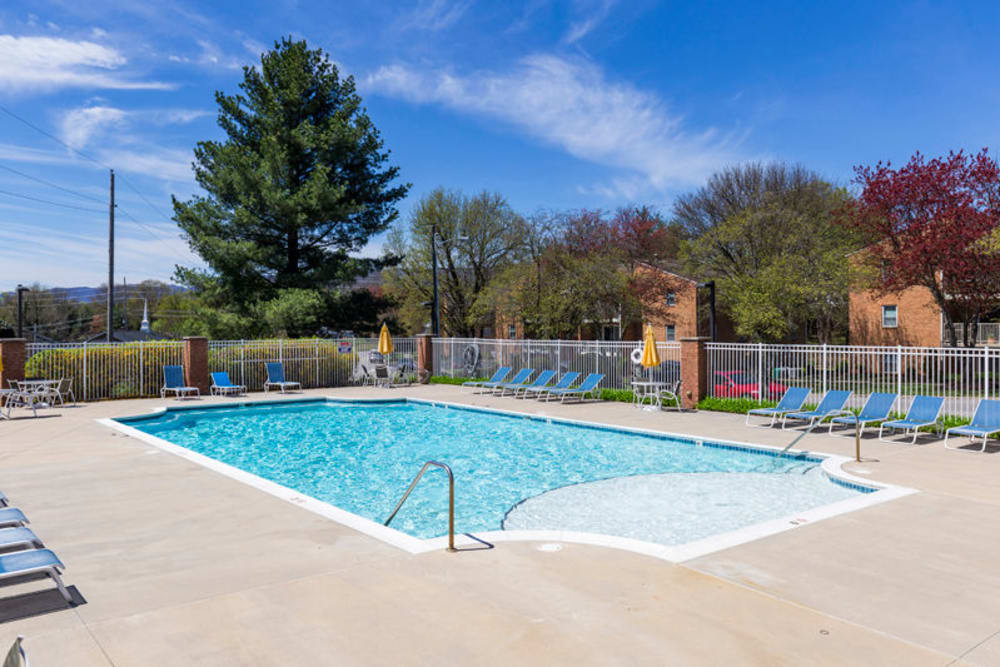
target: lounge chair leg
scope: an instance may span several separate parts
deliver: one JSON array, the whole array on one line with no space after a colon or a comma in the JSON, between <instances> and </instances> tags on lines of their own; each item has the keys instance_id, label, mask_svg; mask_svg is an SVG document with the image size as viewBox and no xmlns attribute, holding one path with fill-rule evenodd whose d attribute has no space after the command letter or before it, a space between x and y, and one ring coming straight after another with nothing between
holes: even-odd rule
<instances>
[{"instance_id":1,"label":"lounge chair leg","mask_svg":"<svg viewBox=\"0 0 1000 667\"><path fill-rule=\"evenodd\" d=\"M72 605L74 603L71 595L64 585L58 572L55 568L51 568L47 573L50 578L52 578L60 593L67 603Z\"/></svg>"}]
</instances>

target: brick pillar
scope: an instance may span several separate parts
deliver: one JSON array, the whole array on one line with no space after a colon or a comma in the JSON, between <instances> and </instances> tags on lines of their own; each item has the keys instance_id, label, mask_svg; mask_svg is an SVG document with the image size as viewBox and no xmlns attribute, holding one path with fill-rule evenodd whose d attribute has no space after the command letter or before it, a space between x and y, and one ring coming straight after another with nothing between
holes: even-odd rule
<instances>
[{"instance_id":1,"label":"brick pillar","mask_svg":"<svg viewBox=\"0 0 1000 667\"><path fill-rule=\"evenodd\" d=\"M0 342L0 363L3 367L0 371L0 388L6 389L10 388L9 380L25 380L26 342L25 338L2 338Z\"/></svg>"},{"instance_id":2,"label":"brick pillar","mask_svg":"<svg viewBox=\"0 0 1000 667\"><path fill-rule=\"evenodd\" d=\"M184 337L183 362L186 386L199 387L200 392L204 395L208 394L210 387L208 365L208 340L204 337Z\"/></svg>"},{"instance_id":3,"label":"brick pillar","mask_svg":"<svg viewBox=\"0 0 1000 667\"><path fill-rule=\"evenodd\" d=\"M433 334L417 334L417 362L418 378L421 383L427 383L430 377L433 373Z\"/></svg>"},{"instance_id":4,"label":"brick pillar","mask_svg":"<svg viewBox=\"0 0 1000 667\"><path fill-rule=\"evenodd\" d=\"M707 395L708 385L707 354L705 343L711 339L708 337L688 337L680 338L682 393L682 405L684 409L694 409L699 400Z\"/></svg>"}]
</instances>

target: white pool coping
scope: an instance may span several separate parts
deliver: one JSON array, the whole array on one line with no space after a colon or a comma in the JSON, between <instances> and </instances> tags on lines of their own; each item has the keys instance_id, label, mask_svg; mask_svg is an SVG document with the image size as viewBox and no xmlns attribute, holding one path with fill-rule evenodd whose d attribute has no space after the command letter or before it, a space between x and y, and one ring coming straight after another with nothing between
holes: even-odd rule
<instances>
[{"instance_id":1,"label":"white pool coping","mask_svg":"<svg viewBox=\"0 0 1000 667\"><path fill-rule=\"evenodd\" d=\"M551 530L505 530L477 532L474 538L464 534L455 534L457 547L482 547L482 542L493 543L532 541L573 543L620 549L678 563L850 512L916 493L915 489L881 483L853 475L843 470L842 465L853 460L847 457L808 450L791 449L788 453L803 454L822 459L821 468L831 478L877 490L794 514L746 526L680 545L667 545L597 533ZM101 418L97 422L152 446L185 459L413 554L421 554L447 547L447 536L425 539L417 538L276 483L139 430L113 418ZM240 402L239 406L304 402L359 403L407 402L577 425L599 429L677 438L700 443L704 441L754 450L782 451L780 447L579 420L411 397L389 398L344 398L328 396L304 401L249 400ZM171 411L210 410L236 407L230 404L218 406L182 406L158 407L143 415L132 415L121 419L151 418Z\"/></svg>"}]
</instances>

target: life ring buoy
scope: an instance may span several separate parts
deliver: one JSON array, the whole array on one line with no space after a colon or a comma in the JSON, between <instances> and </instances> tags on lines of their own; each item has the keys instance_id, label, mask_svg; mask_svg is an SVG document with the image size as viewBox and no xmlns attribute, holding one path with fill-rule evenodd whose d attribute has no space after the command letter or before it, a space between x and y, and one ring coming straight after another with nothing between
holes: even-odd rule
<instances>
[{"instance_id":1,"label":"life ring buoy","mask_svg":"<svg viewBox=\"0 0 1000 667\"><path fill-rule=\"evenodd\" d=\"M636 348L631 351L630 357L632 362L637 365L641 363L643 352L641 348Z\"/></svg>"}]
</instances>

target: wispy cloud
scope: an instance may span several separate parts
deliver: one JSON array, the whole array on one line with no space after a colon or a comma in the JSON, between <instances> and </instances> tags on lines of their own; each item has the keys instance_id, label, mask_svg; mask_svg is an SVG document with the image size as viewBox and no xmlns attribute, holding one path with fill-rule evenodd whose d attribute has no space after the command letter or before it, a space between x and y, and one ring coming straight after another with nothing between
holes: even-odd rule
<instances>
[{"instance_id":1,"label":"wispy cloud","mask_svg":"<svg viewBox=\"0 0 1000 667\"><path fill-rule=\"evenodd\" d=\"M212 113L206 110L192 109L154 109L128 110L97 104L69 110L62 114L59 123L59 134L65 143L77 149L93 146L100 140L95 152L100 161L120 169L173 181L186 181L191 179L191 155L189 151L166 148L147 144L146 140L135 131L137 127L185 124ZM25 161L44 161L51 158L44 152L21 157ZM4 147L0 145L0 155L4 154Z\"/></svg>"},{"instance_id":2,"label":"wispy cloud","mask_svg":"<svg viewBox=\"0 0 1000 667\"><path fill-rule=\"evenodd\" d=\"M118 50L90 41L77 41L61 38L30 36L17 36L6 34L0 36L0 86L10 91L45 91L64 88L117 89L142 89L165 90L175 88L173 84L156 81L142 81L124 76L120 70L128 61Z\"/></svg>"},{"instance_id":3,"label":"wispy cloud","mask_svg":"<svg viewBox=\"0 0 1000 667\"><path fill-rule=\"evenodd\" d=\"M609 186L624 196L635 196L642 188L660 190L699 183L714 170L735 158L740 138L711 128L693 130L681 115L672 112L660 97L626 83L610 82L598 67L586 61L574 61L552 55L536 55L523 59L514 70L506 73L484 72L461 75L441 70L427 70L405 65L384 66L366 78L366 86L374 92L424 104L437 104L462 112L493 117L509 123L581 159L626 170L626 174Z\"/></svg>"},{"instance_id":4,"label":"wispy cloud","mask_svg":"<svg viewBox=\"0 0 1000 667\"><path fill-rule=\"evenodd\" d=\"M460 20L472 4L471 0L456 2L445 0L421 0L413 10L403 15L399 25L400 29L412 29L436 31L450 27Z\"/></svg>"},{"instance_id":5,"label":"wispy cloud","mask_svg":"<svg viewBox=\"0 0 1000 667\"><path fill-rule=\"evenodd\" d=\"M571 24L569 29L563 38L563 42L567 44L572 44L577 42L582 39L595 29L608 15L616 0L597 0L596 3L588 2L583 3L582 9L588 16Z\"/></svg>"},{"instance_id":6,"label":"wispy cloud","mask_svg":"<svg viewBox=\"0 0 1000 667\"><path fill-rule=\"evenodd\" d=\"M64 114L60 122L60 133L64 142L77 149L82 148L88 144L92 137L114 127L122 127L127 113L120 109L104 106L91 106L83 108L74 109Z\"/></svg>"}]
</instances>

